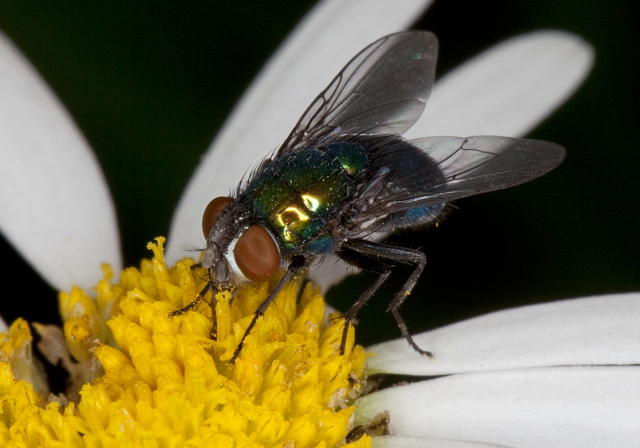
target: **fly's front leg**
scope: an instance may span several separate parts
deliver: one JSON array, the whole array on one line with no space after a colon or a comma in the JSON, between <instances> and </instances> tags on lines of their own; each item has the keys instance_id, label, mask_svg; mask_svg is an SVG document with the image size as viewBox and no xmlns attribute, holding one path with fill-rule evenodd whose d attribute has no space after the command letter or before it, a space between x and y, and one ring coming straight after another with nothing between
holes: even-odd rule
<instances>
[{"instance_id":1,"label":"fly's front leg","mask_svg":"<svg viewBox=\"0 0 640 448\"><path fill-rule=\"evenodd\" d=\"M172 317L183 314L195 307L198 304L203 301L205 294L210 290L212 290L210 281L205 286L196 298L191 302L187 305L180 309L169 314L171 318ZM191 266L191 271L202 267L201 263L196 263ZM213 297L212 300L216 300Z\"/></svg>"},{"instance_id":2,"label":"fly's front leg","mask_svg":"<svg viewBox=\"0 0 640 448\"><path fill-rule=\"evenodd\" d=\"M183 314L190 310L204 300L204 296L210 291L212 292L211 298L209 303L212 315L212 320L211 339L217 340L217 319L215 307L217 302L213 288L213 284L209 281L194 300L184 307L169 314L172 317ZM191 266L192 271L203 266L200 263Z\"/></svg>"},{"instance_id":3,"label":"fly's front leg","mask_svg":"<svg viewBox=\"0 0 640 448\"><path fill-rule=\"evenodd\" d=\"M373 257L414 264L415 268L407 280L388 306L387 311L392 313L403 336L414 349L419 353L432 359L434 359L433 355L429 352L422 349L416 344L407 328L406 324L399 312L399 308L416 284L426 265L426 256L418 250L385 245L365 240L352 240L344 243L343 246L365 257ZM364 303L357 308L359 309Z\"/></svg>"},{"instance_id":4,"label":"fly's front leg","mask_svg":"<svg viewBox=\"0 0 640 448\"><path fill-rule=\"evenodd\" d=\"M170 317L172 317L183 314L195 307L198 304L204 300L204 296L211 290L212 294L209 304L211 309L212 316L212 320L211 339L217 340L217 319L215 307L217 303L215 295L213 292L213 288L211 283L207 283L207 284L200 293L194 300L184 307L174 312L170 313Z\"/></svg>"},{"instance_id":5,"label":"fly's front leg","mask_svg":"<svg viewBox=\"0 0 640 448\"><path fill-rule=\"evenodd\" d=\"M230 360L230 364L234 364L241 352L246 338L250 333L256 324L258 319L262 316L270 304L282 289L286 283L295 278L298 273L305 269L306 265L306 261L304 257L300 256L295 256L281 280L260 305L256 311L252 320L243 335Z\"/></svg>"}]
</instances>

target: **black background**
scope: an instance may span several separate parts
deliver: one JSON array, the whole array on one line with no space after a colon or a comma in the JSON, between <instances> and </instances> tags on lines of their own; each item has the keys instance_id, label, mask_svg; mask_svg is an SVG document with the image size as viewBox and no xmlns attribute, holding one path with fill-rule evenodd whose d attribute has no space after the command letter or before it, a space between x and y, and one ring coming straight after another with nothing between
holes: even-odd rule
<instances>
[{"instance_id":1,"label":"black background","mask_svg":"<svg viewBox=\"0 0 640 448\"><path fill-rule=\"evenodd\" d=\"M458 201L457 208L438 229L392 237L394 243L424 248L430 260L422 280L402 310L414 333L493 310L519 305L596 294L640 290L638 222L640 218L637 135L638 34L632 1L586 0L438 0L415 27L434 31L440 39L439 76L486 48L513 35L539 29L559 29L574 32L592 44L596 51L595 67L583 88L529 136L556 142L568 148L568 158L558 169L534 182L513 189ZM170 217L181 192L199 158L254 75L303 14L313 5L313 1L157 2L90 2L71 0L60 2L13 1L0 3L0 28L21 48L61 98L95 150L108 179L117 207L127 266L149 255L145 247L155 236L167 234ZM0 243L0 252L9 265L0 275L3 286L0 311L9 322L17 316L52 323L57 319L56 293L34 274L5 242ZM384 304L410 272L403 266L360 315L359 338L365 344L400 336L390 316L384 315ZM329 293L329 300L343 310L373 278L365 274L350 278Z\"/></svg>"}]
</instances>

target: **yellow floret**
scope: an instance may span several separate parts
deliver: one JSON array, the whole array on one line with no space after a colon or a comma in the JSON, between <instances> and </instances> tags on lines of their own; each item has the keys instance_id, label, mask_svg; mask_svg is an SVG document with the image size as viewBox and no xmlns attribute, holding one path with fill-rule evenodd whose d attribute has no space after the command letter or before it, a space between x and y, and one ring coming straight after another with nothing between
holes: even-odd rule
<instances>
[{"instance_id":1,"label":"yellow floret","mask_svg":"<svg viewBox=\"0 0 640 448\"><path fill-rule=\"evenodd\" d=\"M157 243L148 245L155 257L142 262L140 269L130 268L122 272L116 284L110 267L104 266L105 279L98 284L96 300L77 288L60 295L60 307L64 322L64 333L44 326L36 327L45 341L67 340L64 350L52 343L44 352L48 359L61 361L70 371L72 383L66 396L49 397L43 373L31 359L31 334L26 322L18 320L4 336L0 351L0 447L106 447L330 447L343 445L353 422L353 402L361 390L361 382L365 380L364 349L354 345L353 331L349 333L345 355L338 353L344 322L337 318L324 321L324 302L316 287L298 280L286 285L250 333L235 364L229 362L255 311L275 285L267 283L251 285L234 291L215 294L216 339L211 339L212 311L205 300L188 312L172 317L171 313L194 301L205 285L206 272L192 268L192 260L186 260L169 269L163 259L163 237ZM365 436L345 447L370 447L370 438ZM78 363L70 362L70 352Z\"/></svg>"}]
</instances>

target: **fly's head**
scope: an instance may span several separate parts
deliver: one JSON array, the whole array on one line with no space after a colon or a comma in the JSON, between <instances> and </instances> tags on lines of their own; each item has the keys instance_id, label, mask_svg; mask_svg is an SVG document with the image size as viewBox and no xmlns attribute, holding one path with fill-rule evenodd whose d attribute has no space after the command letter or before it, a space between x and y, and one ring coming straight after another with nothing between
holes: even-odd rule
<instances>
[{"instance_id":1,"label":"fly's head","mask_svg":"<svg viewBox=\"0 0 640 448\"><path fill-rule=\"evenodd\" d=\"M207 242L201 265L209 271L210 280L215 287L226 288L247 283L266 281L279 270L282 262L279 247L272 233L252 215L251 209L233 198L227 197L219 197L212 200L206 208L202 218L203 232Z\"/></svg>"}]
</instances>

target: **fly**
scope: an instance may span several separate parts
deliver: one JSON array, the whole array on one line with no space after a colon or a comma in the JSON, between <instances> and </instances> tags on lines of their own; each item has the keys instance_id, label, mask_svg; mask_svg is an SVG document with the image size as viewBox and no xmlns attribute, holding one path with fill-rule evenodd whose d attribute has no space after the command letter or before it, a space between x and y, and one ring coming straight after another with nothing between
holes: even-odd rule
<instances>
[{"instance_id":1,"label":"fly","mask_svg":"<svg viewBox=\"0 0 640 448\"><path fill-rule=\"evenodd\" d=\"M230 197L214 198L206 208L203 217L203 231L207 241L201 265L208 270L209 282L200 298L208 291L268 280L281 269L285 271L283 277L258 308L231 358L232 364L238 358L247 336L284 285L305 271L311 263L325 255L334 254L352 266L378 274L377 280L363 292L346 313L340 351L344 354L348 329L358 312L390 275L391 264L399 262L413 264L413 271L388 306L404 337L419 354L434 357L415 343L399 312L400 306L413 289L426 264L426 256L419 250L380 243L370 239L373 234L435 223L449 201L520 184L543 175L560 164L566 155L563 147L550 142L497 136L431 137L405 141L401 136L420 116L433 87L438 45L436 37L430 32L410 31L389 35L372 43L355 56L309 106L285 141L274 154L263 161Z\"/></svg>"}]
</instances>

